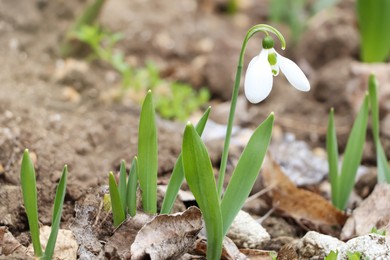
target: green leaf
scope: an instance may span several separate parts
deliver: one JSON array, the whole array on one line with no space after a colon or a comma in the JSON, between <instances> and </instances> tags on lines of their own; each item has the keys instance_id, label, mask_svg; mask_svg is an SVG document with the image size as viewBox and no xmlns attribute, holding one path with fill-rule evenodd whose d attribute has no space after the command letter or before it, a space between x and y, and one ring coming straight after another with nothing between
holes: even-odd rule
<instances>
[{"instance_id":1,"label":"green leaf","mask_svg":"<svg viewBox=\"0 0 390 260\"><path fill-rule=\"evenodd\" d=\"M354 186L355 182L355 177L362 157L366 134L367 123L368 119L368 115L369 103L368 94L366 94L362 105L353 125L351 132L349 136L344 155L339 185L340 185L339 193L340 199L339 199L337 207L342 210L346 207L348 200L350 194Z\"/></svg>"},{"instance_id":2,"label":"green leaf","mask_svg":"<svg viewBox=\"0 0 390 260\"><path fill-rule=\"evenodd\" d=\"M149 90L143 103L140 117L138 147L138 174L142 196L143 208L145 212L155 214L157 211L157 182L158 160L157 128L156 125L155 112L152 99L151 91Z\"/></svg>"},{"instance_id":3,"label":"green leaf","mask_svg":"<svg viewBox=\"0 0 390 260\"><path fill-rule=\"evenodd\" d=\"M378 182L386 182L390 183L390 169L386 155L380 141L379 132L379 109L378 100L377 87L377 83L376 79L374 75L370 75L369 80L369 92L371 108L372 128L373 135L374 141L376 147L377 163L377 174Z\"/></svg>"},{"instance_id":4,"label":"green leaf","mask_svg":"<svg viewBox=\"0 0 390 260\"><path fill-rule=\"evenodd\" d=\"M126 199L126 179L127 175L126 168L126 164L124 160L121 161L120 170L120 174L118 187L120 199L122 204L123 211L125 212L125 216L127 211L126 206L127 206Z\"/></svg>"},{"instance_id":5,"label":"green leaf","mask_svg":"<svg viewBox=\"0 0 390 260\"><path fill-rule=\"evenodd\" d=\"M136 215L137 200L136 196L138 180L137 177L138 160L136 156L135 156L132 162L130 170L129 175L127 186L127 204L129 213L132 218Z\"/></svg>"},{"instance_id":6,"label":"green leaf","mask_svg":"<svg viewBox=\"0 0 390 260\"><path fill-rule=\"evenodd\" d=\"M173 206L177 196L179 190L184 180L184 171L182 161L182 154L180 153L176 162L170 178L167 189L166 194L163 201L161 210L160 214L169 214ZM199 121L196 127L197 133L201 136L202 134L208 119L211 108L209 107L205 112Z\"/></svg>"},{"instance_id":7,"label":"green leaf","mask_svg":"<svg viewBox=\"0 0 390 260\"><path fill-rule=\"evenodd\" d=\"M356 2L357 14L361 38L361 57L363 62L384 62L389 57L390 45L390 1L386 0L359 0Z\"/></svg>"},{"instance_id":8,"label":"green leaf","mask_svg":"<svg viewBox=\"0 0 390 260\"><path fill-rule=\"evenodd\" d=\"M336 251L331 251L327 256L326 255L324 260L337 260L338 253L337 251L335 252Z\"/></svg>"},{"instance_id":9,"label":"green leaf","mask_svg":"<svg viewBox=\"0 0 390 260\"><path fill-rule=\"evenodd\" d=\"M68 172L67 167L65 164L62 174L61 178L57 187L54 203L53 213L52 218L52 223L51 232L47 243L46 248L44 255L44 260L51 260L53 255L57 238L58 232L60 228L60 223L61 219L64 200L65 199L67 180L67 176Z\"/></svg>"},{"instance_id":10,"label":"green leaf","mask_svg":"<svg viewBox=\"0 0 390 260\"><path fill-rule=\"evenodd\" d=\"M187 124L184 134L182 148L183 164L185 176L188 184L202 212L205 223L207 235L207 259L215 260L220 258L222 250L223 232L222 220L219 197L217 193L213 170L207 150L200 137L193 126L191 124Z\"/></svg>"},{"instance_id":11,"label":"green leaf","mask_svg":"<svg viewBox=\"0 0 390 260\"><path fill-rule=\"evenodd\" d=\"M36 181L35 172L33 164L31 160L27 149L25 149L23 156L21 168L21 183L24 203L29 225L33 247L34 249L34 253L37 258L42 257L43 254L40 242L39 235L38 211L37 204L37 198Z\"/></svg>"},{"instance_id":12,"label":"green leaf","mask_svg":"<svg viewBox=\"0 0 390 260\"><path fill-rule=\"evenodd\" d=\"M109 174L109 189L112 208L114 226L116 227L120 225L125 219L125 213L123 209L118 189L115 179L114 175L111 171Z\"/></svg>"},{"instance_id":13,"label":"green leaf","mask_svg":"<svg viewBox=\"0 0 390 260\"><path fill-rule=\"evenodd\" d=\"M240 157L237 165L233 173L222 200L221 205L221 209L223 220L223 234L225 235L234 219L244 204L250 193L257 178L271 138L274 119L273 112L256 130L255 130Z\"/></svg>"},{"instance_id":14,"label":"green leaf","mask_svg":"<svg viewBox=\"0 0 390 260\"><path fill-rule=\"evenodd\" d=\"M332 201L333 205L339 205L338 201L339 199L339 176L338 163L339 157L337 139L335 126L334 119L334 111L333 107L330 111L329 116L328 128L327 130L326 145L328 158L329 170L329 178L331 185Z\"/></svg>"}]
</instances>

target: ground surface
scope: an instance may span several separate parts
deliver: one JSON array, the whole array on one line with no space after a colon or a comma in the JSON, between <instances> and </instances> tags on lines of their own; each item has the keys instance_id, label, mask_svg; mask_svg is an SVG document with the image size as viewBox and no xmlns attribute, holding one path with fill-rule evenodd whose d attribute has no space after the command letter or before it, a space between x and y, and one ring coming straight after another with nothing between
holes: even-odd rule
<instances>
[{"instance_id":1,"label":"ground surface","mask_svg":"<svg viewBox=\"0 0 390 260\"><path fill-rule=\"evenodd\" d=\"M35 155L38 185L40 220L43 224L50 224L52 203L56 184L64 164L69 165L69 176L63 225L67 226L73 218L74 203L82 197L88 189L107 183L107 173L111 170L116 170L121 157L129 161L137 152L137 136L139 105L128 100L119 101L107 100L107 89L118 87L118 80L109 80L114 71L100 64L88 65L88 70L80 76L66 81L59 81L56 77L62 61L59 56L58 46L66 30L88 1L22 1L2 0L0 4L0 164L0 187L19 185L20 158L25 147ZM224 1L168 1L136 1L110 0L101 15L101 23L111 30L124 33L125 39L119 44L122 50L136 66L142 66L147 59L155 60L166 78L188 82L197 87L209 86L213 95L212 104L217 105L229 98L241 43L247 29L254 24L267 22L266 1L246 1L239 14L233 17L222 12ZM246 104L240 122L242 126L253 128L271 111L275 111L276 123L285 131L292 132L313 146L323 146L327 123L327 112L332 104L341 112L337 116L342 141L351 123L352 112L345 100L333 104L332 96L340 92L318 94L313 83L314 93L301 93L290 87L284 77L277 77L273 90L267 101L259 105ZM182 123L159 120L159 172L161 176L170 173L181 146ZM303 67L311 82L316 82L321 66L312 53L321 46L314 33L305 35L312 48L303 43L283 54L292 57ZM257 37L248 47L246 62L259 52L261 38ZM20 210L21 200L17 197L8 197L9 202ZM26 230L26 222L13 226L16 233ZM335 58L324 50L321 54L324 63ZM356 51L348 48L341 56L356 57ZM73 99L68 86L81 96L79 101ZM223 117L213 116L216 120L225 121Z\"/></svg>"}]
</instances>

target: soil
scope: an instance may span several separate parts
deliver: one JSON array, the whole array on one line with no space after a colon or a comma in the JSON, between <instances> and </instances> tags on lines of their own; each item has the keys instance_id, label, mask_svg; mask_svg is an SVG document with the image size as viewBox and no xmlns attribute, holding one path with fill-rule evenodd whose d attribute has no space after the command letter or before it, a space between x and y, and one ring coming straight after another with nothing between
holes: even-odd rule
<instances>
[{"instance_id":1,"label":"soil","mask_svg":"<svg viewBox=\"0 0 390 260\"><path fill-rule=\"evenodd\" d=\"M66 62L59 55L59 46L67 29L90 1L81 0L55 1L38 0L34 1L2 0L0 5L0 172L1 202L9 212L0 212L0 225L7 225L16 237L28 229L22 203L19 186L20 159L24 149L28 148L32 155L36 169L39 199L39 219L42 224L50 225L55 188L64 165L69 165L69 173L62 227L67 228L74 218L75 202L79 201L87 192L107 183L107 175L110 170L117 170L121 158L129 162L137 152L137 140L139 105L129 99L117 100L110 97L110 89L117 89L121 86L117 75L111 68L99 63L88 64L81 61L87 69L78 74L69 74L59 80L58 73L66 69ZM153 60L159 67L163 78L187 82L198 88L206 85L212 92L212 103L216 106L229 99L242 40L248 28L255 24L267 22L267 1L244 1L237 16L230 16L223 11L226 6L226 1L201 0L181 1L112 0L107 2L100 18L101 25L115 32L122 32L125 36L118 46L134 66L143 66L147 60ZM314 82L312 93L300 93L290 86L283 76L275 78L274 89L266 101L258 105L245 104L246 119L240 121L241 126L253 128L271 111L275 112L277 125L285 132L291 132L314 147L323 147L327 124L327 114L332 104L338 112L336 122L340 130L340 145L344 146L346 137L354 115L350 105L345 99L333 104L331 98L338 93L319 93ZM159 174L162 182L168 178L180 149L183 123L159 119ZM311 81L316 82L319 77L317 70L324 66L313 56L326 42L316 41L315 30L309 30L303 38L315 47L308 49L307 44L302 43L288 50L286 56L293 57L301 65ZM326 62L346 56L356 59L356 50L345 44L342 52L326 56ZM261 37L255 37L249 45L246 56L246 62L259 52ZM345 21L345 27L354 28L354 21ZM343 35L335 34L332 40L339 42ZM351 6L341 6L351 12ZM327 30L335 25L330 24Z\"/></svg>"}]
</instances>

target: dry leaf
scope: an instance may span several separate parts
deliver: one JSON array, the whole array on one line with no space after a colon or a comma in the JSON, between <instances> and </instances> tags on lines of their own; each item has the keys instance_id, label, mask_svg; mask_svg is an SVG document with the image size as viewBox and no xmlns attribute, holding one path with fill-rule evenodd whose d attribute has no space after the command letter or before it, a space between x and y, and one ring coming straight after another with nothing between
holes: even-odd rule
<instances>
[{"instance_id":1,"label":"dry leaf","mask_svg":"<svg viewBox=\"0 0 390 260\"><path fill-rule=\"evenodd\" d=\"M246 255L247 259L252 260L272 260L272 256L270 255L276 255L278 254L274 251L263 250L255 249L240 249L240 252Z\"/></svg>"},{"instance_id":2,"label":"dry leaf","mask_svg":"<svg viewBox=\"0 0 390 260\"><path fill-rule=\"evenodd\" d=\"M267 187L272 185L274 187L269 193L272 199L272 203L275 208L281 211L285 214L291 217L299 224L303 227L310 230L315 230L330 234L334 234L335 230L334 227L340 227L345 223L346 219L344 213L335 208L331 203L319 195L309 191L302 189L296 187L283 172L280 166L275 163L269 155L268 155L263 166L262 174L264 185Z\"/></svg>"},{"instance_id":3,"label":"dry leaf","mask_svg":"<svg viewBox=\"0 0 390 260\"><path fill-rule=\"evenodd\" d=\"M195 207L191 207L184 212L179 214L165 215L158 215L153 220L148 223L139 231L131 248L131 259L134 260L147 258L152 260L167 259L176 259L194 248L197 235L203 226L201 213L199 209Z\"/></svg>"},{"instance_id":4,"label":"dry leaf","mask_svg":"<svg viewBox=\"0 0 390 260\"><path fill-rule=\"evenodd\" d=\"M390 204L388 203L390 195L390 184L381 184L377 185L371 195L364 200L358 208L353 211L352 216L348 219L343 228L341 235L341 239L344 240L357 236L363 235L369 233L374 226L378 229L382 229L386 228L389 224L390 220Z\"/></svg>"},{"instance_id":5,"label":"dry leaf","mask_svg":"<svg viewBox=\"0 0 390 260\"><path fill-rule=\"evenodd\" d=\"M32 255L27 255L26 252L26 248L18 242L8 230L6 226L1 226L0 229L0 256L6 256L10 259L21 257L20 259L33 259Z\"/></svg>"},{"instance_id":6,"label":"dry leaf","mask_svg":"<svg viewBox=\"0 0 390 260\"><path fill-rule=\"evenodd\" d=\"M104 248L104 254L110 259L125 259L130 258L130 248L133 243L134 242L138 232L142 229L141 228L153 219L153 216L142 212L138 212L135 216L126 220L126 222L119 226L119 227L115 232L108 240Z\"/></svg>"},{"instance_id":7,"label":"dry leaf","mask_svg":"<svg viewBox=\"0 0 390 260\"><path fill-rule=\"evenodd\" d=\"M223 247L221 256L221 260L243 260L247 259L245 255L240 252L240 251L234 243L227 237L225 237L223 241ZM207 243L206 239L197 239L196 244L195 253L204 256L206 255L207 247Z\"/></svg>"}]
</instances>

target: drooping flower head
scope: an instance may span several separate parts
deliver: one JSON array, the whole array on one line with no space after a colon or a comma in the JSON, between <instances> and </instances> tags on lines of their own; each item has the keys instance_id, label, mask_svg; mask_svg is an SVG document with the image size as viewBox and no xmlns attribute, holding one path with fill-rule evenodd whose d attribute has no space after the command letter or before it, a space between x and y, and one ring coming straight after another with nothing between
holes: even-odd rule
<instances>
[{"instance_id":1,"label":"drooping flower head","mask_svg":"<svg viewBox=\"0 0 390 260\"><path fill-rule=\"evenodd\" d=\"M301 91L310 91L310 84L307 78L297 64L277 53L273 48L274 44L273 38L267 35L262 41L263 48L259 54L251 60L248 66L245 78L244 87L244 91L247 98L251 103L258 103L265 99L269 94L272 88L273 80L273 76L277 76L281 70L291 85Z\"/></svg>"}]
</instances>

